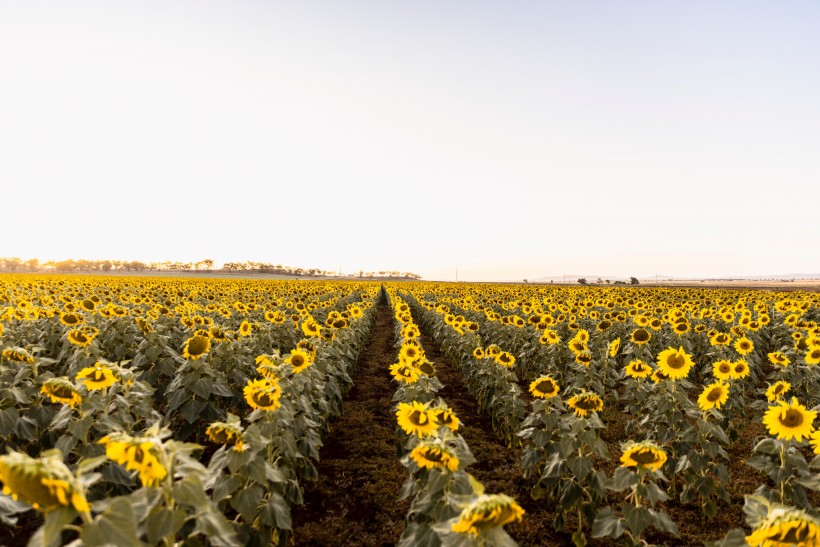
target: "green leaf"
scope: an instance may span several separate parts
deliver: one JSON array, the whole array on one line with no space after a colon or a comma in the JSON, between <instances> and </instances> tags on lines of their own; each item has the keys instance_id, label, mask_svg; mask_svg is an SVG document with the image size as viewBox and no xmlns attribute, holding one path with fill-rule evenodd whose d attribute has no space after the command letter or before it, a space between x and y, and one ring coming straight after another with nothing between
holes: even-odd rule
<instances>
[{"instance_id":1,"label":"green leaf","mask_svg":"<svg viewBox=\"0 0 820 547\"><path fill-rule=\"evenodd\" d=\"M607 537L618 538L624 533L625 529L623 520L615 515L610 507L606 507L597 513L592 525L591 537L596 538Z\"/></svg>"},{"instance_id":2,"label":"green leaf","mask_svg":"<svg viewBox=\"0 0 820 547\"><path fill-rule=\"evenodd\" d=\"M203 534L207 536L211 544L217 547L238 547L241 545L230 523L223 514L217 511L211 506L197 516L197 529Z\"/></svg>"},{"instance_id":3,"label":"green leaf","mask_svg":"<svg viewBox=\"0 0 820 547\"><path fill-rule=\"evenodd\" d=\"M119 498L112 502L107 510L102 513L91 523L87 524L83 527L81 535L84 545L90 547L115 545L119 547L141 547L142 545L138 538L137 531L137 524L133 509L127 498Z\"/></svg>"},{"instance_id":4,"label":"green leaf","mask_svg":"<svg viewBox=\"0 0 820 547\"><path fill-rule=\"evenodd\" d=\"M0 410L0 436L9 437L14 430L19 418L19 413L15 408L12 407Z\"/></svg>"},{"instance_id":5,"label":"green leaf","mask_svg":"<svg viewBox=\"0 0 820 547\"><path fill-rule=\"evenodd\" d=\"M252 486L237 491L233 496L230 503L232 507L238 511L247 522L252 522L256 514L259 503L263 495L263 488L259 485L250 485Z\"/></svg>"},{"instance_id":6,"label":"green leaf","mask_svg":"<svg viewBox=\"0 0 820 547\"><path fill-rule=\"evenodd\" d=\"M289 530L292 528L291 510L288 504L280 494L276 493L272 493L270 499L263 507L260 515L264 522L274 524L278 529Z\"/></svg>"},{"instance_id":7,"label":"green leaf","mask_svg":"<svg viewBox=\"0 0 820 547\"><path fill-rule=\"evenodd\" d=\"M640 536L647 526L652 523L653 519L651 514L647 508L641 506L637 507L627 504L623 506L623 512L625 517L625 521L631 533L635 536Z\"/></svg>"},{"instance_id":8,"label":"green leaf","mask_svg":"<svg viewBox=\"0 0 820 547\"><path fill-rule=\"evenodd\" d=\"M149 543L153 545L157 544L164 538L169 538L173 541L176 534L181 528L185 521L186 517L185 513L179 510L173 510L167 507L160 506L152 510L145 522Z\"/></svg>"}]
</instances>

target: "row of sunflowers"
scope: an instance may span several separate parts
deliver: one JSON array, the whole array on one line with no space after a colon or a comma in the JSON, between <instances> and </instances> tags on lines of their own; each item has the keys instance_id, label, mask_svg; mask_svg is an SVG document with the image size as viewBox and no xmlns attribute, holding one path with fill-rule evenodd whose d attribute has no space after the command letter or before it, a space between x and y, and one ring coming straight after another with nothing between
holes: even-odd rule
<instances>
[{"instance_id":1,"label":"row of sunflowers","mask_svg":"<svg viewBox=\"0 0 820 547\"><path fill-rule=\"evenodd\" d=\"M319 449L351 383L350 372L374 322L377 284L26 275L0 277L0 519L10 533L28 534L32 545L171 545L205 541L215 546L288 544L291 527L291 507L302 502L303 484L315 478ZM14 528L21 516L35 509L43 515L39 529Z\"/></svg>"},{"instance_id":2,"label":"row of sunflowers","mask_svg":"<svg viewBox=\"0 0 820 547\"><path fill-rule=\"evenodd\" d=\"M820 522L817 509L820 487L820 434L814 425L820 402L820 296L815 293L696 289L564 287L422 283L393 286L423 328L458 366L480 407L491 417L497 435L515 449L520 445L522 474L532 482L532 496L556 507L555 529L570 527L575 545L584 545L594 538L614 537L631 545L680 536L679 529L667 510L674 505L678 513L697 511L705 524L727 510L742 512L729 493L729 485L738 479L730 470L759 478L759 486L745 493L746 529L714 530L719 545L820 545ZM732 467L731 454L743 454L744 466ZM605 442L611 428L617 428L618 443Z\"/></svg>"},{"instance_id":3,"label":"row of sunflowers","mask_svg":"<svg viewBox=\"0 0 820 547\"><path fill-rule=\"evenodd\" d=\"M483 485L465 469L476 461L459 430L461 423L455 413L437 393L443 386L437 377L435 365L427 357L420 341L421 331L413 319L409 306L393 289L388 292L396 323L397 362L390 367L390 373L398 385L394 398L402 463L408 469L408 477L400 492L400 499L412 498L403 533L398 545L402 547L412 547L417 545L472 546L488 545L507 546L517 545L503 529L503 525L523 518L524 510L511 498L503 494L486 494Z\"/></svg>"}]
</instances>

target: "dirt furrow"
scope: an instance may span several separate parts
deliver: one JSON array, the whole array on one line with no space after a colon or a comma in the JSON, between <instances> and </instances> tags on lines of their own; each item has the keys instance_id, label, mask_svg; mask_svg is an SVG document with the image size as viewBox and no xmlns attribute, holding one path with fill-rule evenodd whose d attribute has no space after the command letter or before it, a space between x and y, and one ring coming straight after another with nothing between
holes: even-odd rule
<instances>
[{"instance_id":1,"label":"dirt furrow","mask_svg":"<svg viewBox=\"0 0 820 547\"><path fill-rule=\"evenodd\" d=\"M377 316L369 342L360 354L353 376L353 386L343 404L343 414L332 422L332 431L320 452L319 479L307 486L304 505L294 510L294 545L346 545L379 546L395 545L401 534L409 502L397 502L399 490L407 474L397 458L394 415L391 411L393 388L388 368L395 360L394 335L394 321L390 308L382 297L378 304Z\"/></svg>"}]
</instances>

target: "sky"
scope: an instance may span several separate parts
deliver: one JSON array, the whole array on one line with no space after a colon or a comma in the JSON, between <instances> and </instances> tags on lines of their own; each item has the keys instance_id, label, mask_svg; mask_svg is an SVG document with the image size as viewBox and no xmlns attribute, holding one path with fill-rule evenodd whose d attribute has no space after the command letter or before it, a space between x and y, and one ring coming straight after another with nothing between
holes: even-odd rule
<instances>
[{"instance_id":1,"label":"sky","mask_svg":"<svg viewBox=\"0 0 820 547\"><path fill-rule=\"evenodd\" d=\"M820 272L820 32L820 3L813 1L443 1L115 1L3 0L0 9L0 256L89 259L259 261L348 272L390 270L411 271L436 280L510 280L567 274L713 276Z\"/></svg>"}]
</instances>

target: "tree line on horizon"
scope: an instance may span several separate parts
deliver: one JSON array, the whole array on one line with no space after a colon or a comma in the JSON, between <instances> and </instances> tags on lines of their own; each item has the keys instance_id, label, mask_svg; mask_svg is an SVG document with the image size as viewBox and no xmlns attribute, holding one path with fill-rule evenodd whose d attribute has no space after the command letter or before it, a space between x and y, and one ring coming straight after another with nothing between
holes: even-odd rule
<instances>
[{"instance_id":1,"label":"tree line on horizon","mask_svg":"<svg viewBox=\"0 0 820 547\"><path fill-rule=\"evenodd\" d=\"M35 258L26 260L16 257L0 257L0 271L9 272L46 272L50 271L63 273L76 272L134 272L157 271L204 273L209 272L241 272L301 276L340 276L341 274L333 271L316 268L304 268L272 263L252 261L224 263L221 268L214 268L215 261L209 258L192 262L169 261L153 262L115 260L101 260L71 259L56 261L51 260L43 262ZM359 277L393 277L413 279L422 279L420 275L410 272L403 272L395 270L384 270L376 272L367 272L360 270L354 276Z\"/></svg>"}]
</instances>

